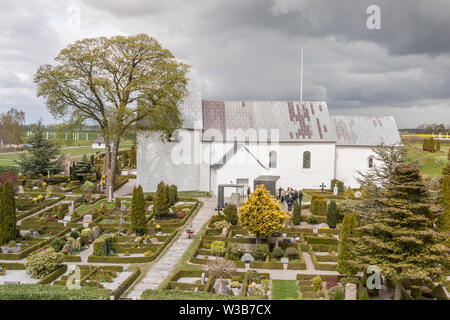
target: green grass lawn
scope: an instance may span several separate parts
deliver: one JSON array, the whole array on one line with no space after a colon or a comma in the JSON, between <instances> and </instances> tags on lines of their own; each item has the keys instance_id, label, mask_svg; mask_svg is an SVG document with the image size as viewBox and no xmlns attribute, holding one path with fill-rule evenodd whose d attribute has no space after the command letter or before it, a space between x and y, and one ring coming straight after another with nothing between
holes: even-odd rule
<instances>
[{"instance_id":1,"label":"green grass lawn","mask_svg":"<svg viewBox=\"0 0 450 320\"><path fill-rule=\"evenodd\" d=\"M65 155L70 154L72 158L77 159L81 159L83 155L89 156L98 152L103 152L103 149L93 149L90 144L89 146L64 147L60 151L60 155ZM13 160L19 160L22 154L26 154L27 152L22 151L20 152L0 153L0 166L8 166L17 165ZM120 145L120 150L129 149L132 145L125 143Z\"/></svg>"},{"instance_id":2,"label":"green grass lawn","mask_svg":"<svg viewBox=\"0 0 450 320\"><path fill-rule=\"evenodd\" d=\"M297 284L295 280L272 280L272 299L275 300L292 300L292 299L296 300L299 298L298 293L298 288Z\"/></svg>"},{"instance_id":3,"label":"green grass lawn","mask_svg":"<svg viewBox=\"0 0 450 320\"><path fill-rule=\"evenodd\" d=\"M422 145L414 144L406 144L405 147L406 152L406 156L409 162L413 164L418 166L421 170L423 174L433 178L441 175L443 169L447 163L447 152L442 151L438 152L425 152L421 150Z\"/></svg>"},{"instance_id":4,"label":"green grass lawn","mask_svg":"<svg viewBox=\"0 0 450 320\"><path fill-rule=\"evenodd\" d=\"M83 205L76 209L77 215L80 216L84 215L89 209L94 209L92 208L100 209L101 205L104 203L108 209L108 210L112 210L113 209L115 205L114 202L109 202L105 199L106 200L102 200L93 205Z\"/></svg>"}]
</instances>

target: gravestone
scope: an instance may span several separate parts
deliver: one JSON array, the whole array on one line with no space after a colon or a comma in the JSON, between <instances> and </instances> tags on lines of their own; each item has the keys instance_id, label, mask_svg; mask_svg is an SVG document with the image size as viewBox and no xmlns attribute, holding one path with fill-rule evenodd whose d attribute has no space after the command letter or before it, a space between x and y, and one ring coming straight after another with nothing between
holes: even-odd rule
<instances>
[{"instance_id":1,"label":"gravestone","mask_svg":"<svg viewBox=\"0 0 450 320\"><path fill-rule=\"evenodd\" d=\"M40 237L40 235L38 231L33 231L32 235L35 237Z\"/></svg>"},{"instance_id":2,"label":"gravestone","mask_svg":"<svg viewBox=\"0 0 450 320\"><path fill-rule=\"evenodd\" d=\"M32 233L31 232L30 230L20 230L19 233L21 237L24 237Z\"/></svg>"},{"instance_id":3,"label":"gravestone","mask_svg":"<svg viewBox=\"0 0 450 320\"><path fill-rule=\"evenodd\" d=\"M157 238L151 238L150 240L152 244L158 243L159 242Z\"/></svg>"},{"instance_id":4,"label":"gravestone","mask_svg":"<svg viewBox=\"0 0 450 320\"><path fill-rule=\"evenodd\" d=\"M70 215L66 215L65 217L64 215L63 222L71 222L72 219Z\"/></svg>"},{"instance_id":5,"label":"gravestone","mask_svg":"<svg viewBox=\"0 0 450 320\"><path fill-rule=\"evenodd\" d=\"M240 207L241 205L241 197L239 193L232 193L230 197L230 204L236 205L236 207Z\"/></svg>"},{"instance_id":6,"label":"gravestone","mask_svg":"<svg viewBox=\"0 0 450 320\"><path fill-rule=\"evenodd\" d=\"M79 236L75 241L75 246L76 250L80 250L81 248L81 239Z\"/></svg>"},{"instance_id":7,"label":"gravestone","mask_svg":"<svg viewBox=\"0 0 450 320\"><path fill-rule=\"evenodd\" d=\"M356 199L357 198L358 199L362 197L362 193L360 191L356 191L354 195Z\"/></svg>"},{"instance_id":8,"label":"gravestone","mask_svg":"<svg viewBox=\"0 0 450 320\"><path fill-rule=\"evenodd\" d=\"M357 294L357 289L356 284L351 283L347 283L345 289L345 300L356 300Z\"/></svg>"},{"instance_id":9,"label":"gravestone","mask_svg":"<svg viewBox=\"0 0 450 320\"><path fill-rule=\"evenodd\" d=\"M24 191L23 186L18 186L18 190L17 193L20 194L24 194Z\"/></svg>"},{"instance_id":10,"label":"gravestone","mask_svg":"<svg viewBox=\"0 0 450 320\"><path fill-rule=\"evenodd\" d=\"M155 228L153 227L148 227L148 229L147 234L151 235L155 234Z\"/></svg>"},{"instance_id":11,"label":"gravestone","mask_svg":"<svg viewBox=\"0 0 450 320\"><path fill-rule=\"evenodd\" d=\"M254 257L249 253L245 253L241 258L242 263L243 262L250 263L254 261Z\"/></svg>"},{"instance_id":12,"label":"gravestone","mask_svg":"<svg viewBox=\"0 0 450 320\"><path fill-rule=\"evenodd\" d=\"M101 233L101 231L99 227L97 226L95 226L92 230L92 235L94 239L98 239L96 238L100 237Z\"/></svg>"},{"instance_id":13,"label":"gravestone","mask_svg":"<svg viewBox=\"0 0 450 320\"><path fill-rule=\"evenodd\" d=\"M109 189L109 193L108 202L113 202L113 193L112 186L110 186Z\"/></svg>"},{"instance_id":14,"label":"gravestone","mask_svg":"<svg viewBox=\"0 0 450 320\"><path fill-rule=\"evenodd\" d=\"M214 289L216 294L228 294L229 292L229 287L227 284L227 280L223 279L217 279L214 285Z\"/></svg>"},{"instance_id":15,"label":"gravestone","mask_svg":"<svg viewBox=\"0 0 450 320\"><path fill-rule=\"evenodd\" d=\"M36 186L31 189L33 190L38 190L40 188Z\"/></svg>"},{"instance_id":16,"label":"gravestone","mask_svg":"<svg viewBox=\"0 0 450 320\"><path fill-rule=\"evenodd\" d=\"M205 274L206 273L202 272L201 277L201 284L205 284Z\"/></svg>"},{"instance_id":17,"label":"gravestone","mask_svg":"<svg viewBox=\"0 0 450 320\"><path fill-rule=\"evenodd\" d=\"M275 238L275 248L278 248L279 246L279 239L277 238Z\"/></svg>"},{"instance_id":18,"label":"gravestone","mask_svg":"<svg viewBox=\"0 0 450 320\"><path fill-rule=\"evenodd\" d=\"M227 229L226 227L222 229L222 236L227 237L228 233L228 227Z\"/></svg>"},{"instance_id":19,"label":"gravestone","mask_svg":"<svg viewBox=\"0 0 450 320\"><path fill-rule=\"evenodd\" d=\"M69 243L65 243L62 249L63 250L64 250L69 253L71 252L70 244Z\"/></svg>"}]
</instances>

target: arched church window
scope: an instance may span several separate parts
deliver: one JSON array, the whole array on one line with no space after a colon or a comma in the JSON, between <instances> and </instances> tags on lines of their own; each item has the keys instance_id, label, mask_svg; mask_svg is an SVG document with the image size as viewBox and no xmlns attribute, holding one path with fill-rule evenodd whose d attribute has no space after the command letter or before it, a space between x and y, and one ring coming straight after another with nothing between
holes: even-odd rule
<instances>
[{"instance_id":1,"label":"arched church window","mask_svg":"<svg viewBox=\"0 0 450 320\"><path fill-rule=\"evenodd\" d=\"M311 153L309 151L305 151L303 154L303 168L306 169L310 169L311 167Z\"/></svg>"},{"instance_id":2,"label":"arched church window","mask_svg":"<svg viewBox=\"0 0 450 320\"><path fill-rule=\"evenodd\" d=\"M374 168L374 159L373 157L369 157L368 160L368 167L370 168Z\"/></svg>"},{"instance_id":3,"label":"arched church window","mask_svg":"<svg viewBox=\"0 0 450 320\"><path fill-rule=\"evenodd\" d=\"M269 154L269 168L276 168L277 166L277 152L275 151L271 151Z\"/></svg>"}]
</instances>

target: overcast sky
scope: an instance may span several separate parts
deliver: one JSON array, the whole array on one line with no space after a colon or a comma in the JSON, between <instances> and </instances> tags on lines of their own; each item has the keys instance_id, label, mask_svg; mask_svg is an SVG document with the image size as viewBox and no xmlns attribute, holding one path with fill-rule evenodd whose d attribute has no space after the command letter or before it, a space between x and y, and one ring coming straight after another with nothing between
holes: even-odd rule
<instances>
[{"instance_id":1,"label":"overcast sky","mask_svg":"<svg viewBox=\"0 0 450 320\"><path fill-rule=\"evenodd\" d=\"M331 114L394 115L400 128L413 127L423 123L450 123L450 0L173 0L106 0L76 1L36 0L9 1L1 0L0 8L0 113L14 107L25 110L27 123L34 122L41 118L47 123L54 122L42 101L36 97L33 75L39 65L52 62L62 48L78 39L90 37L145 33L155 38L179 59L191 65L189 89L201 91L204 99L253 100L299 100L300 48L304 47L304 100L327 100ZM369 30L366 26L368 5L379 5L381 12L381 30Z\"/></svg>"}]
</instances>

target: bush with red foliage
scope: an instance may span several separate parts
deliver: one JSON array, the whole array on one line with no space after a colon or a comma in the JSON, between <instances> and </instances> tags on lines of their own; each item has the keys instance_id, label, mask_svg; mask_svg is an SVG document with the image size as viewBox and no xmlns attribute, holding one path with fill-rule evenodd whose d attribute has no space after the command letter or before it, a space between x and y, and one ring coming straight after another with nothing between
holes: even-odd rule
<instances>
[{"instance_id":1,"label":"bush with red foliage","mask_svg":"<svg viewBox=\"0 0 450 320\"><path fill-rule=\"evenodd\" d=\"M329 289L338 285L339 283L338 279L335 277L328 277L326 283L326 289Z\"/></svg>"},{"instance_id":2,"label":"bush with red foliage","mask_svg":"<svg viewBox=\"0 0 450 320\"><path fill-rule=\"evenodd\" d=\"M18 178L17 179L17 175L14 172L10 171L8 171L0 175L0 183L3 187L8 180L13 186L14 187L16 187Z\"/></svg>"}]
</instances>

